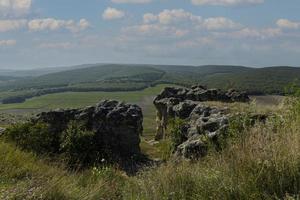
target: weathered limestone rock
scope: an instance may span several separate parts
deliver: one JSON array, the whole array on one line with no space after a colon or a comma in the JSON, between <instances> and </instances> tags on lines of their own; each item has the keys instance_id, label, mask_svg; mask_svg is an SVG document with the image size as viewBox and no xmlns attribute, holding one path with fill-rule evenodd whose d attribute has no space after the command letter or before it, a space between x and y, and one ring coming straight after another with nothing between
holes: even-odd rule
<instances>
[{"instance_id":1,"label":"weathered limestone rock","mask_svg":"<svg viewBox=\"0 0 300 200\"><path fill-rule=\"evenodd\" d=\"M79 122L87 131L92 131L96 134L98 142L100 145L108 149L116 156L129 156L137 154L140 154L140 146L139 148L140 139L143 129L142 125L143 119L141 108L136 105L126 104L121 102L110 100L105 100L94 106L81 109L59 110L41 113L32 121L39 122L49 123L51 131L55 134L60 134L67 129L69 122L74 121Z\"/></svg>"},{"instance_id":2,"label":"weathered limestone rock","mask_svg":"<svg viewBox=\"0 0 300 200\"><path fill-rule=\"evenodd\" d=\"M158 140L163 139L164 135L167 125L168 120L171 118L178 117L182 119L188 118L191 112L200 102L207 101L237 102L247 102L251 100L245 92L239 92L232 89L226 92L222 91L218 89L208 89L203 86L197 85L190 89L186 88L179 88L167 87L154 99L154 104L157 110L157 133L155 139Z\"/></svg>"},{"instance_id":3,"label":"weathered limestone rock","mask_svg":"<svg viewBox=\"0 0 300 200\"><path fill-rule=\"evenodd\" d=\"M206 154L208 144L208 140L216 140L220 135L225 134L227 129L229 125L229 117L226 110L219 109L215 107L211 107L200 104L198 104L193 110L190 115L187 119L187 123L181 134L185 136L186 140L181 143L177 148L176 154L183 157L188 158L197 158L202 156Z\"/></svg>"},{"instance_id":4,"label":"weathered limestone rock","mask_svg":"<svg viewBox=\"0 0 300 200\"><path fill-rule=\"evenodd\" d=\"M225 134L229 124L229 118L227 110L214 107L209 107L200 102L209 101L234 102L247 102L250 100L247 94L243 92L239 92L235 90L230 90L226 92L216 89L208 89L202 86L194 86L190 89L186 88L177 88L167 87L155 98L154 103L157 110L157 134L154 140L160 140L164 138L166 128L169 119L176 118L185 119L186 123L181 131L181 139L183 140L177 147L175 154L187 158L195 158L200 157L206 154L208 143L208 141L217 140L220 135Z\"/></svg>"}]
</instances>

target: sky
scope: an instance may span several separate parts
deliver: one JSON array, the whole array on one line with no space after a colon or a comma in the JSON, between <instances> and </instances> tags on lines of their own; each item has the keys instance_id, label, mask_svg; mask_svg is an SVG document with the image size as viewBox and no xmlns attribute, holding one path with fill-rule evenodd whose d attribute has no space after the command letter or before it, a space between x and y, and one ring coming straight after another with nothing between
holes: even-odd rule
<instances>
[{"instance_id":1,"label":"sky","mask_svg":"<svg viewBox=\"0 0 300 200\"><path fill-rule=\"evenodd\" d=\"M279 65L300 66L300 0L295 0L0 0L0 69L23 69L65 66L92 63L119 63L195 65L218 64L243 65L255 67L262 67Z\"/></svg>"}]
</instances>

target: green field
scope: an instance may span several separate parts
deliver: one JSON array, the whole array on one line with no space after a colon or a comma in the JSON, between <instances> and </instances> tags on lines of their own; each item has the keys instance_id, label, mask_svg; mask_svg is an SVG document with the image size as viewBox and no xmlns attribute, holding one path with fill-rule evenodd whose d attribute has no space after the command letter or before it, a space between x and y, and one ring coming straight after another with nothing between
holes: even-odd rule
<instances>
[{"instance_id":1,"label":"green field","mask_svg":"<svg viewBox=\"0 0 300 200\"><path fill-rule=\"evenodd\" d=\"M144 115L144 136L149 138L153 136L155 131L155 109L152 102L154 97L165 87L170 85L165 84L161 84L141 91L129 92L69 92L53 94L45 95L40 97L36 97L29 99L23 103L15 104L0 104L0 111L7 113L24 114L33 113L48 110L60 108L78 108L93 105L101 100L106 99L112 99L137 104L142 107Z\"/></svg>"}]
</instances>

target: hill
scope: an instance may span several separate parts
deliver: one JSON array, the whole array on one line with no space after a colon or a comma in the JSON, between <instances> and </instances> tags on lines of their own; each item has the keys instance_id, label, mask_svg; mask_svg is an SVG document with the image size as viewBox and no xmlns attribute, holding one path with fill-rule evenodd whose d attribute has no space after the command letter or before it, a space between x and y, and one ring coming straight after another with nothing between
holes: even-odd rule
<instances>
[{"instance_id":1,"label":"hill","mask_svg":"<svg viewBox=\"0 0 300 200\"><path fill-rule=\"evenodd\" d=\"M300 77L300 68L284 66L277 67L253 68L242 66L215 65L197 66L160 65L116 64L89 64L60 69L63 71L31 77L26 77L0 80L0 98L4 103L23 102L25 99L46 94L70 91L76 92L87 91L132 91L141 90L154 85L162 83L190 86L194 84L199 84L222 89L235 88L246 91L252 94L284 94L284 89L287 85L296 80ZM296 83L300 85L299 79Z\"/></svg>"}]
</instances>

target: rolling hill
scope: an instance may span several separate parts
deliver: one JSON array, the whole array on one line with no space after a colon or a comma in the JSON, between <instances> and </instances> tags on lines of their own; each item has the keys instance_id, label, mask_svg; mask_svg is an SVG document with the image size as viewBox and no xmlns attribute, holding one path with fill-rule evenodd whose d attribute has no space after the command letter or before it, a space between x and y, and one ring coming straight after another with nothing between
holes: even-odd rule
<instances>
[{"instance_id":1,"label":"rolling hill","mask_svg":"<svg viewBox=\"0 0 300 200\"><path fill-rule=\"evenodd\" d=\"M66 68L62 71L31 77L26 77L10 79L0 78L0 99L4 102L19 102L34 96L40 96L46 94L70 91L129 91L140 90L161 83L167 83L188 86L195 84L199 84L224 89L235 88L247 91L252 94L284 94L284 89L289 83L294 82L300 85L299 79L300 77L300 68L284 66L277 67L255 68L240 66L214 65L198 66L155 65L118 64L96 64L92 65L83 65Z\"/></svg>"}]
</instances>

